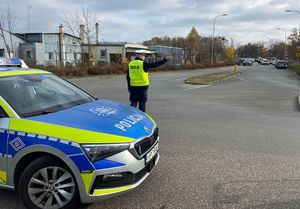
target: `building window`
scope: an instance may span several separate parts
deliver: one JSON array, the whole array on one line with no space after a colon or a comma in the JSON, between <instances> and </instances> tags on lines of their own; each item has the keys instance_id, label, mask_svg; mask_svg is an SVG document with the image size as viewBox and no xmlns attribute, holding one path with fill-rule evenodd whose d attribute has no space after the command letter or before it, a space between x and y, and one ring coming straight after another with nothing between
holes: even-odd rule
<instances>
[{"instance_id":1,"label":"building window","mask_svg":"<svg viewBox=\"0 0 300 209\"><path fill-rule=\"evenodd\" d=\"M30 59L32 58L31 53L31 51L26 51L27 58Z\"/></svg>"},{"instance_id":2,"label":"building window","mask_svg":"<svg viewBox=\"0 0 300 209\"><path fill-rule=\"evenodd\" d=\"M0 49L0 57L4 57L5 52L4 49Z\"/></svg>"},{"instance_id":3,"label":"building window","mask_svg":"<svg viewBox=\"0 0 300 209\"><path fill-rule=\"evenodd\" d=\"M49 52L49 60L52 60L53 58L53 52Z\"/></svg>"},{"instance_id":4,"label":"building window","mask_svg":"<svg viewBox=\"0 0 300 209\"><path fill-rule=\"evenodd\" d=\"M102 58L106 58L106 50L100 50L100 57Z\"/></svg>"}]
</instances>

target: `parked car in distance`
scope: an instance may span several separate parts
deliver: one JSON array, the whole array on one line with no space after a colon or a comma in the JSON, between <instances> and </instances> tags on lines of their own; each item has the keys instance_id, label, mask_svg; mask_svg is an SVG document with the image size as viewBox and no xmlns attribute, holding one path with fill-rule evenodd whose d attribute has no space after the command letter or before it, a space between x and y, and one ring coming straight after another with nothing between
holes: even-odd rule
<instances>
[{"instance_id":1,"label":"parked car in distance","mask_svg":"<svg viewBox=\"0 0 300 209\"><path fill-rule=\"evenodd\" d=\"M254 59L250 58L244 58L242 62L242 65L245 66L252 66L254 61Z\"/></svg>"},{"instance_id":2,"label":"parked car in distance","mask_svg":"<svg viewBox=\"0 0 300 209\"><path fill-rule=\"evenodd\" d=\"M270 64L275 65L277 61L277 59L273 57L270 61Z\"/></svg>"},{"instance_id":3,"label":"parked car in distance","mask_svg":"<svg viewBox=\"0 0 300 209\"><path fill-rule=\"evenodd\" d=\"M275 65L276 69L287 69L288 65L288 63L284 60L278 60Z\"/></svg>"},{"instance_id":4,"label":"parked car in distance","mask_svg":"<svg viewBox=\"0 0 300 209\"><path fill-rule=\"evenodd\" d=\"M261 60L260 64L265 65L269 65L270 63L270 61L269 60L264 58L264 59Z\"/></svg>"}]
</instances>

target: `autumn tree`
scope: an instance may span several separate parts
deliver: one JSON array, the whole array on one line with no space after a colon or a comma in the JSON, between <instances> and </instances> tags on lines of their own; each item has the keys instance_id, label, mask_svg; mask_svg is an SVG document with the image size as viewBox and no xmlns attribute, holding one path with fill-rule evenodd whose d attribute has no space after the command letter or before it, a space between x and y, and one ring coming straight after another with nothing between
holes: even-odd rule
<instances>
[{"instance_id":1,"label":"autumn tree","mask_svg":"<svg viewBox=\"0 0 300 209\"><path fill-rule=\"evenodd\" d=\"M192 63L196 63L196 56L199 50L200 46L200 36L197 30L193 27L188 35L186 39L187 49L187 55L188 59L190 59Z\"/></svg>"},{"instance_id":2,"label":"autumn tree","mask_svg":"<svg viewBox=\"0 0 300 209\"><path fill-rule=\"evenodd\" d=\"M276 57L278 59L285 59L285 43L283 42L277 42L273 43L270 47L269 52L269 56L272 57Z\"/></svg>"},{"instance_id":3,"label":"autumn tree","mask_svg":"<svg viewBox=\"0 0 300 209\"><path fill-rule=\"evenodd\" d=\"M249 43L245 45L239 46L236 51L237 51L237 55L240 57L250 57L254 58L259 57L268 57L267 50L262 42L257 42L259 43Z\"/></svg>"},{"instance_id":4,"label":"autumn tree","mask_svg":"<svg viewBox=\"0 0 300 209\"><path fill-rule=\"evenodd\" d=\"M229 62L232 63L234 58L235 53L235 49L232 47L228 47L226 50L226 56Z\"/></svg>"},{"instance_id":5,"label":"autumn tree","mask_svg":"<svg viewBox=\"0 0 300 209\"><path fill-rule=\"evenodd\" d=\"M160 45L169 46L174 47L185 48L185 41L186 41L184 37L173 37L173 38L166 36L162 37L155 37L150 40L147 40L143 42L143 45L147 46Z\"/></svg>"},{"instance_id":6,"label":"autumn tree","mask_svg":"<svg viewBox=\"0 0 300 209\"><path fill-rule=\"evenodd\" d=\"M196 59L198 63L210 63L211 56L211 50L212 38L210 37L201 37L199 47L199 51L197 55Z\"/></svg>"},{"instance_id":7,"label":"autumn tree","mask_svg":"<svg viewBox=\"0 0 300 209\"><path fill-rule=\"evenodd\" d=\"M288 39L288 47L287 45L288 57L291 58L295 58L296 56L297 45L299 40L299 36L297 28L292 28L290 36L286 39Z\"/></svg>"},{"instance_id":8,"label":"autumn tree","mask_svg":"<svg viewBox=\"0 0 300 209\"><path fill-rule=\"evenodd\" d=\"M214 42L214 54L217 62L218 61L223 61L227 59L226 54L226 45L228 40L224 37L215 37Z\"/></svg>"}]
</instances>

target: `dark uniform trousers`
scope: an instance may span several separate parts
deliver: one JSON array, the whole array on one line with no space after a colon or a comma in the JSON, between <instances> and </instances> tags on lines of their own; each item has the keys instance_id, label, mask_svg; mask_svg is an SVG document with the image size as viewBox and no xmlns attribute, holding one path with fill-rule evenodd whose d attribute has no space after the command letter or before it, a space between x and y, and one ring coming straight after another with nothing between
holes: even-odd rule
<instances>
[{"instance_id":1,"label":"dark uniform trousers","mask_svg":"<svg viewBox=\"0 0 300 209\"><path fill-rule=\"evenodd\" d=\"M130 100L131 104L130 105L134 107L137 107L137 104L139 104L139 109L144 112L146 112L146 105L148 94L148 88L142 87L130 87L129 91L130 93Z\"/></svg>"}]
</instances>

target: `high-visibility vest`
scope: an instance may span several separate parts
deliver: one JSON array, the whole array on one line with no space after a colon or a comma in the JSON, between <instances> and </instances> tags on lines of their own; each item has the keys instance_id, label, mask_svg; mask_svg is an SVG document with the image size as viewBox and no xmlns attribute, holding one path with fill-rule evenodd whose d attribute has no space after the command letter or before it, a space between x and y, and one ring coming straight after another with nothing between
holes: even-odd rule
<instances>
[{"instance_id":1,"label":"high-visibility vest","mask_svg":"<svg viewBox=\"0 0 300 209\"><path fill-rule=\"evenodd\" d=\"M148 72L145 72L144 69L143 64L144 62L140 60L134 60L129 63L129 72L130 82L130 86L147 86L149 85L149 81Z\"/></svg>"}]
</instances>

